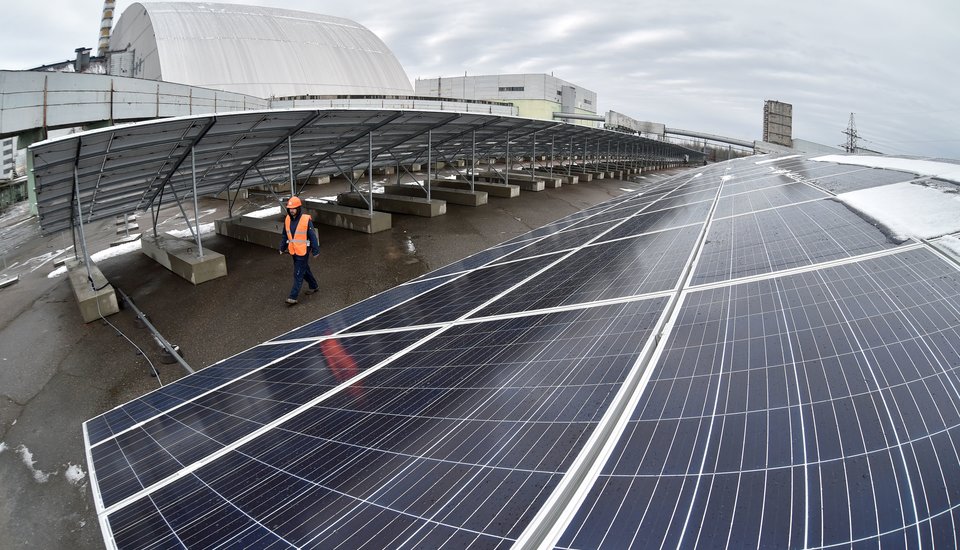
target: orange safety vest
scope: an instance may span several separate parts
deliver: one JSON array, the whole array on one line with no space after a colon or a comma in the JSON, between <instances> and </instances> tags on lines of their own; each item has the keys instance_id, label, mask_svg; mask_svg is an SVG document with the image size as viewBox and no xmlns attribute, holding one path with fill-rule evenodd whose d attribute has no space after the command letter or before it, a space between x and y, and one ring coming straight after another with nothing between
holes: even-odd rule
<instances>
[{"instance_id":1,"label":"orange safety vest","mask_svg":"<svg viewBox=\"0 0 960 550\"><path fill-rule=\"evenodd\" d=\"M288 252L292 255L302 256L307 254L308 246L309 242L308 237L308 229L311 218L308 214L301 214L295 233L291 233L290 223L291 219L288 214L285 219L285 229L288 242Z\"/></svg>"}]
</instances>

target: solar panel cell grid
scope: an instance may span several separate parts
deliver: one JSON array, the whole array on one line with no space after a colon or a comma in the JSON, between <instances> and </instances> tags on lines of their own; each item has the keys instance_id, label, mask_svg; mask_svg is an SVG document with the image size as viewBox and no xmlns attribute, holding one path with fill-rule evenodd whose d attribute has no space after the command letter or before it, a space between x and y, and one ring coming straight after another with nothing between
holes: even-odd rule
<instances>
[{"instance_id":1,"label":"solar panel cell grid","mask_svg":"<svg viewBox=\"0 0 960 550\"><path fill-rule=\"evenodd\" d=\"M243 375L268 363L303 348L305 344L286 344L275 346L258 346L206 368L192 376L177 381L86 422L86 428L90 444L93 445L140 422L153 417L183 402L227 381Z\"/></svg>"},{"instance_id":2,"label":"solar panel cell grid","mask_svg":"<svg viewBox=\"0 0 960 550\"><path fill-rule=\"evenodd\" d=\"M420 547L428 541L473 541L484 546L510 543L520 532L570 464L631 367L665 305L666 298L579 310L455 326L362 381L192 473L136 501L137 514L126 514L123 507L108 517L115 533L136 533L143 518L162 518L179 538L222 541L219 521L235 533L253 532L261 525L290 544L329 547ZM189 512L200 510L208 515L200 522ZM155 519L146 522L152 531L160 525Z\"/></svg>"},{"instance_id":3,"label":"solar panel cell grid","mask_svg":"<svg viewBox=\"0 0 960 550\"><path fill-rule=\"evenodd\" d=\"M312 345L298 353L185 403L174 409L123 432L107 444L93 446L91 452L97 465L100 491L105 505L110 506L129 496L132 491L147 487L275 420L422 338L427 331L406 331L397 333L326 340ZM138 483L133 486L129 481L132 476Z\"/></svg>"},{"instance_id":4,"label":"solar panel cell grid","mask_svg":"<svg viewBox=\"0 0 960 550\"><path fill-rule=\"evenodd\" d=\"M790 276L687 294L676 326L625 431L582 506L557 545L562 548L715 546L742 547L919 546L922 540L954 547L958 541L952 519L960 502L960 481L948 474L960 466L953 439L960 434L959 343L960 339L960 272L926 250L913 250L864 261ZM949 336L933 346L928 338L945 333ZM852 310L853 302L876 306Z\"/></svg>"},{"instance_id":5,"label":"solar panel cell grid","mask_svg":"<svg viewBox=\"0 0 960 550\"><path fill-rule=\"evenodd\" d=\"M412 325L439 323L455 320L480 305L558 259L558 254L522 260L479 269L457 278L448 283L378 315L351 328L349 332L358 332L387 329Z\"/></svg>"},{"instance_id":6,"label":"solar panel cell grid","mask_svg":"<svg viewBox=\"0 0 960 550\"><path fill-rule=\"evenodd\" d=\"M712 202L704 201L695 204L660 210L647 211L627 220L609 232L601 236L598 243L651 232L675 228L691 224L701 224L705 221Z\"/></svg>"},{"instance_id":7,"label":"solar panel cell grid","mask_svg":"<svg viewBox=\"0 0 960 550\"><path fill-rule=\"evenodd\" d=\"M715 219L783 206L810 200L827 198L829 195L808 185L800 183L791 183L789 184L753 191L724 196L719 201L714 215Z\"/></svg>"},{"instance_id":8,"label":"solar panel cell grid","mask_svg":"<svg viewBox=\"0 0 960 550\"><path fill-rule=\"evenodd\" d=\"M863 220L840 203L830 200L824 200L790 206L714 221L709 231L693 277L693 284L702 284L769 272L877 251L895 247L881 231Z\"/></svg>"},{"instance_id":9,"label":"solar panel cell grid","mask_svg":"<svg viewBox=\"0 0 960 550\"><path fill-rule=\"evenodd\" d=\"M625 297L668 290L676 287L682 270L693 248L694 243L701 230L700 226L688 226L680 229L665 231L608 243L596 244L581 249L535 278L525 283L473 315L479 317Z\"/></svg>"}]
</instances>

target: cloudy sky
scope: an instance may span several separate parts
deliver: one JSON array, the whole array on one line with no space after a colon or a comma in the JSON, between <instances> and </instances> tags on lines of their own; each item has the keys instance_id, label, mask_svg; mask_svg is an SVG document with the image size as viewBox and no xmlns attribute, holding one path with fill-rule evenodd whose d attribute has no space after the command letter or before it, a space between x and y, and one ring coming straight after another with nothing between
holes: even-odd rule
<instances>
[{"instance_id":1,"label":"cloudy sky","mask_svg":"<svg viewBox=\"0 0 960 550\"><path fill-rule=\"evenodd\" d=\"M235 2L318 12L353 19L377 33L395 53L411 78L518 72L549 73L597 92L600 113L612 109L639 119L663 123L668 126L753 140L762 137L762 108L765 98L793 104L794 137L831 145L841 144L851 111L866 146L883 152L960 158L960 2L949 0L898 2L891 0L808 0L804 2L596 0L592 2L557 0L502 1L419 0L415 2L300 0L239 0ZM0 37L0 69L21 69L72 58L75 47L96 47L102 3L98 0L50 0L9 3L4 8L4 30ZM118 14L133 2L119 0Z\"/></svg>"}]
</instances>

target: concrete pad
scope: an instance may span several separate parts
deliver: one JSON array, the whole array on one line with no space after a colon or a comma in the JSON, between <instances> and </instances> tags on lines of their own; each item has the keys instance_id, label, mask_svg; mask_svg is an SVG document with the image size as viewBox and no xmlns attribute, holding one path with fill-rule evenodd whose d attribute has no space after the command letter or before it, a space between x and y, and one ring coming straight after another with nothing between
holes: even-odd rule
<instances>
[{"instance_id":1,"label":"concrete pad","mask_svg":"<svg viewBox=\"0 0 960 550\"><path fill-rule=\"evenodd\" d=\"M374 209L379 211L413 215L424 217L434 217L446 214L446 201L434 199L429 201L425 198L373 193ZM340 205L358 208L366 208L365 196L361 197L360 193L351 192L338 195L337 200Z\"/></svg>"},{"instance_id":2,"label":"concrete pad","mask_svg":"<svg viewBox=\"0 0 960 550\"><path fill-rule=\"evenodd\" d=\"M308 199L303 201L305 210L313 218L315 225L318 223L370 234L388 230L392 228L392 215L386 212L373 211L371 217L371 212L367 209L355 208L316 200Z\"/></svg>"},{"instance_id":3,"label":"concrete pad","mask_svg":"<svg viewBox=\"0 0 960 550\"><path fill-rule=\"evenodd\" d=\"M533 177L529 176L510 176L509 180L511 185L517 185L522 191L538 192L543 191L545 187L543 179ZM475 178L479 181L484 181L498 183L503 183L505 179L496 174L488 174L478 173Z\"/></svg>"},{"instance_id":4,"label":"concrete pad","mask_svg":"<svg viewBox=\"0 0 960 550\"><path fill-rule=\"evenodd\" d=\"M217 234L271 248L275 250L279 248L281 241L281 233L284 227L282 218L283 214L278 213L276 216L268 218L260 218L241 216L217 219L215 223Z\"/></svg>"},{"instance_id":5,"label":"concrete pad","mask_svg":"<svg viewBox=\"0 0 960 550\"><path fill-rule=\"evenodd\" d=\"M483 191L473 191L458 189L453 189L438 187L431 185L431 198L436 199L443 200L449 203L474 207L487 204L488 200L488 194ZM406 185L384 185L385 193L399 195L418 197L425 197L425 192L420 186Z\"/></svg>"},{"instance_id":6,"label":"concrete pad","mask_svg":"<svg viewBox=\"0 0 960 550\"><path fill-rule=\"evenodd\" d=\"M583 175L590 175L594 179L600 180L604 179L605 175L603 172L599 172L591 170L586 170L582 168L578 167L574 167L570 170L572 174ZM581 177L582 182L584 178ZM590 179L586 181L591 181Z\"/></svg>"},{"instance_id":7,"label":"concrete pad","mask_svg":"<svg viewBox=\"0 0 960 550\"><path fill-rule=\"evenodd\" d=\"M290 182L283 182L281 183L276 183L250 186L249 189L255 191L279 193L288 193L292 190Z\"/></svg>"},{"instance_id":8,"label":"concrete pad","mask_svg":"<svg viewBox=\"0 0 960 550\"><path fill-rule=\"evenodd\" d=\"M331 179L330 175L322 175L318 176L312 176L299 181L298 183L309 185L317 185L326 184L330 183Z\"/></svg>"},{"instance_id":9,"label":"concrete pad","mask_svg":"<svg viewBox=\"0 0 960 550\"><path fill-rule=\"evenodd\" d=\"M248 199L249 195L249 189L243 188L238 191L236 190L230 190L224 191L216 195L215 194L215 198L222 200Z\"/></svg>"},{"instance_id":10,"label":"concrete pad","mask_svg":"<svg viewBox=\"0 0 960 550\"><path fill-rule=\"evenodd\" d=\"M195 285L227 275L225 257L221 254L204 247L202 257L198 255L199 251L195 242L168 236L144 237L141 244L142 252L173 272Z\"/></svg>"},{"instance_id":11,"label":"concrete pad","mask_svg":"<svg viewBox=\"0 0 960 550\"><path fill-rule=\"evenodd\" d=\"M19 282L19 275L13 276L15 277L5 279L0 282L0 289L6 288L15 284Z\"/></svg>"},{"instance_id":12,"label":"concrete pad","mask_svg":"<svg viewBox=\"0 0 960 550\"><path fill-rule=\"evenodd\" d=\"M575 177L578 179L578 183L591 182L594 178L593 174L575 170L576 169L570 169L570 177ZM565 175L567 171L566 168L560 168L561 172Z\"/></svg>"},{"instance_id":13,"label":"concrete pad","mask_svg":"<svg viewBox=\"0 0 960 550\"><path fill-rule=\"evenodd\" d=\"M514 198L519 196L520 192L520 186L511 184L509 185L499 183L481 182L475 182L473 190L487 192L488 197L509 198ZM439 187L454 189L461 189L470 190L470 180L445 180L433 180L432 185Z\"/></svg>"},{"instance_id":14,"label":"concrete pad","mask_svg":"<svg viewBox=\"0 0 960 550\"><path fill-rule=\"evenodd\" d=\"M90 270L88 279L87 263L73 258L66 263L70 284L77 301L83 321L87 323L119 312L119 308L114 289L108 282L94 262L89 262Z\"/></svg>"},{"instance_id":15,"label":"concrete pad","mask_svg":"<svg viewBox=\"0 0 960 550\"><path fill-rule=\"evenodd\" d=\"M512 171L508 173L511 179L516 178L522 178L524 179L529 178L543 180L545 188L558 188L562 186L562 179L556 175L551 178L549 175L545 175L533 174L528 171L527 172L519 171Z\"/></svg>"},{"instance_id":16,"label":"concrete pad","mask_svg":"<svg viewBox=\"0 0 960 550\"><path fill-rule=\"evenodd\" d=\"M541 170L530 172L528 169L525 173L548 180L552 178L558 179L562 184L566 185L579 184L579 176L575 174L569 176L556 170L551 176L550 172Z\"/></svg>"}]
</instances>

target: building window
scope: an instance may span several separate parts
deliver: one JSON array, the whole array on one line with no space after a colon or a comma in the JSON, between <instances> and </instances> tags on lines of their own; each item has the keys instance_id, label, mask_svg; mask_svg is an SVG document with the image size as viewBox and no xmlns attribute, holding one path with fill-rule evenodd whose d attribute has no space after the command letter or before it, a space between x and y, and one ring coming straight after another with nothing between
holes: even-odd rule
<instances>
[{"instance_id":1,"label":"building window","mask_svg":"<svg viewBox=\"0 0 960 550\"><path fill-rule=\"evenodd\" d=\"M502 86L498 88L500 92L522 92L526 89L522 86Z\"/></svg>"},{"instance_id":2,"label":"building window","mask_svg":"<svg viewBox=\"0 0 960 550\"><path fill-rule=\"evenodd\" d=\"M588 99L584 99L583 102L584 104L588 105L592 105L592 101Z\"/></svg>"}]
</instances>

